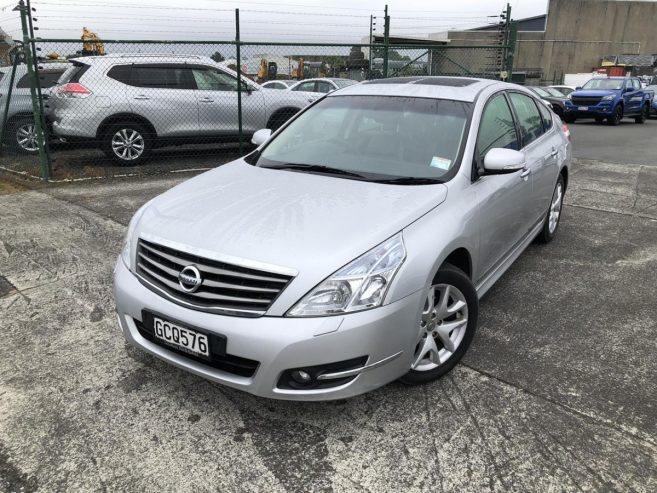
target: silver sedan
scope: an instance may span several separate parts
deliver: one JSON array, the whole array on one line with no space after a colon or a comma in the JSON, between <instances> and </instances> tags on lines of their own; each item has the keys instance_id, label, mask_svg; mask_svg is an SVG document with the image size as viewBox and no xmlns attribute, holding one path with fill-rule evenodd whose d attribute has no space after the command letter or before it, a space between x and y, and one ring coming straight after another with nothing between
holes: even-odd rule
<instances>
[{"instance_id":1,"label":"silver sedan","mask_svg":"<svg viewBox=\"0 0 657 493\"><path fill-rule=\"evenodd\" d=\"M522 87L489 80L429 77L376 80L335 91L304 110L275 133L265 129L254 134L255 151L245 157L198 176L153 199L134 215L115 272L114 284L119 323L128 342L176 366L219 383L265 397L300 400L323 400L343 398L366 392L397 379L413 385L434 380L451 370L465 353L475 334L480 299L532 241L550 242L557 233L564 194L568 185L571 150L569 130L553 112Z\"/></svg>"}]
</instances>

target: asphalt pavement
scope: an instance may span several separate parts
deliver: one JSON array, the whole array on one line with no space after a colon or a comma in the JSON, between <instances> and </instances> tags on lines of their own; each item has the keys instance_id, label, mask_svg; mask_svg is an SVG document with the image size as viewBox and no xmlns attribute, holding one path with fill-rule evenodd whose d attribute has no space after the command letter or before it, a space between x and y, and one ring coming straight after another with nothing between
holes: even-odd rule
<instances>
[{"instance_id":1,"label":"asphalt pavement","mask_svg":"<svg viewBox=\"0 0 657 493\"><path fill-rule=\"evenodd\" d=\"M6 187L0 193L0 491L288 492L589 491L657 492L657 305L657 168L586 160L574 165L558 237L550 245L532 245L482 300L479 328L468 354L452 373L429 386L409 387L396 383L351 400L322 403L299 403L267 400L217 385L177 369L126 345L117 327L111 290L112 271L131 214L149 199L183 180L186 176L98 181L32 191ZM575 140L584 137L575 123Z\"/></svg>"},{"instance_id":2,"label":"asphalt pavement","mask_svg":"<svg viewBox=\"0 0 657 493\"><path fill-rule=\"evenodd\" d=\"M657 166L657 118L654 117L643 124L636 124L633 118L626 118L616 127L598 123L591 119L583 119L569 125L574 142L574 157L584 159L593 159L607 162L639 164L646 166Z\"/></svg>"}]
</instances>

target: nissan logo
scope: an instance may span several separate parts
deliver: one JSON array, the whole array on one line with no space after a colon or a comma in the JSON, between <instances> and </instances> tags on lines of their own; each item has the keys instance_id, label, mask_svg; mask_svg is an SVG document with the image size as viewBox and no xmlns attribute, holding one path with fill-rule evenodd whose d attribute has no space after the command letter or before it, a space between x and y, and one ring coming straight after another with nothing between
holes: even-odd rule
<instances>
[{"instance_id":1,"label":"nissan logo","mask_svg":"<svg viewBox=\"0 0 657 493\"><path fill-rule=\"evenodd\" d=\"M179 284L185 292L192 293L198 290L201 285L203 280L201 276L200 272L197 267L193 265L189 265L182 269L178 276Z\"/></svg>"}]
</instances>

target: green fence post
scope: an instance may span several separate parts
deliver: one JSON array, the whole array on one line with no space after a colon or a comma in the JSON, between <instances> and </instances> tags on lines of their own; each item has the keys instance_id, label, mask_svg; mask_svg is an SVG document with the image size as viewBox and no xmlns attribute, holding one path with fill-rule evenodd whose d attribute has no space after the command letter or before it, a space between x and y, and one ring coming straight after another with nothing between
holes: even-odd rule
<instances>
[{"instance_id":1,"label":"green fence post","mask_svg":"<svg viewBox=\"0 0 657 493\"><path fill-rule=\"evenodd\" d=\"M3 117L2 123L2 127L0 129L0 151L2 148L2 143L4 143L5 136L8 118L9 108L11 97L12 95L16 72L20 57L19 54L20 54L19 50L16 50L14 57L6 98Z\"/></svg>"},{"instance_id":2,"label":"green fence post","mask_svg":"<svg viewBox=\"0 0 657 493\"><path fill-rule=\"evenodd\" d=\"M383 66L383 78L388 78L388 68L389 46L389 38L390 18L388 14L388 5L385 5L384 15L385 13L384 22L384 43Z\"/></svg>"},{"instance_id":3,"label":"green fence post","mask_svg":"<svg viewBox=\"0 0 657 493\"><path fill-rule=\"evenodd\" d=\"M510 27L509 36L508 41L506 65L506 69L508 76L508 81L512 81L512 76L514 60L516 46L517 34L517 21L512 21Z\"/></svg>"},{"instance_id":4,"label":"green fence post","mask_svg":"<svg viewBox=\"0 0 657 493\"><path fill-rule=\"evenodd\" d=\"M243 133L242 110L242 91L241 68L240 38L239 9L235 9L236 34L235 38L236 48L236 58L238 81L237 87L238 103L238 124L239 146L239 152L240 156L243 155Z\"/></svg>"},{"instance_id":5,"label":"green fence post","mask_svg":"<svg viewBox=\"0 0 657 493\"><path fill-rule=\"evenodd\" d=\"M50 170L48 158L45 149L45 142L42 124L43 120L41 112L41 105L38 99L37 91L38 81L34 68L34 53L32 53L29 35L27 16L30 15L25 4L24 0L19 0L19 9L21 16L21 24L23 36L23 45L28 76L30 83L30 90L34 119L34 127L37 141L41 178L47 181L50 177Z\"/></svg>"}]
</instances>

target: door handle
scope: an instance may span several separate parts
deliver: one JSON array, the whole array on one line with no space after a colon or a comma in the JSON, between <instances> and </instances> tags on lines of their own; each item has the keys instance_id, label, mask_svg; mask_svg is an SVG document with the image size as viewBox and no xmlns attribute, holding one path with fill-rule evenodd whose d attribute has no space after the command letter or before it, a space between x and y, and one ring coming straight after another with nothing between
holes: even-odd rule
<instances>
[{"instance_id":1,"label":"door handle","mask_svg":"<svg viewBox=\"0 0 657 493\"><path fill-rule=\"evenodd\" d=\"M551 157L557 157L558 155L558 150L556 149L554 149L550 154Z\"/></svg>"},{"instance_id":2,"label":"door handle","mask_svg":"<svg viewBox=\"0 0 657 493\"><path fill-rule=\"evenodd\" d=\"M143 95L140 95L136 96L132 99L139 100L150 100L151 98L147 96Z\"/></svg>"},{"instance_id":3,"label":"door handle","mask_svg":"<svg viewBox=\"0 0 657 493\"><path fill-rule=\"evenodd\" d=\"M214 102L214 100L210 98L203 98L199 100L200 102L209 103Z\"/></svg>"},{"instance_id":4,"label":"door handle","mask_svg":"<svg viewBox=\"0 0 657 493\"><path fill-rule=\"evenodd\" d=\"M531 169L530 168L526 168L521 172L520 177L525 180L526 180L531 173Z\"/></svg>"}]
</instances>

